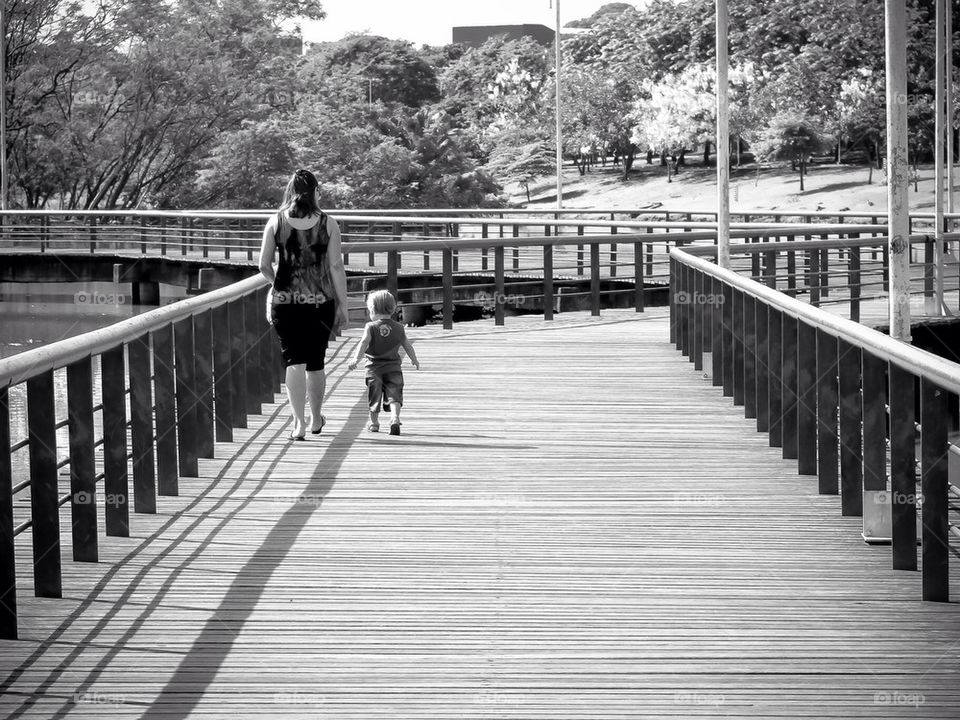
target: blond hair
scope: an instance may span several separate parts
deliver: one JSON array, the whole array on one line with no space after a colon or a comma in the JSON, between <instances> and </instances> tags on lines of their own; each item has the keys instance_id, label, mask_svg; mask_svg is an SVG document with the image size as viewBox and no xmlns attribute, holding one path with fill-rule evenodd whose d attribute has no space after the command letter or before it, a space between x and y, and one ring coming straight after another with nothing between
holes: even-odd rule
<instances>
[{"instance_id":1,"label":"blond hair","mask_svg":"<svg viewBox=\"0 0 960 720\"><path fill-rule=\"evenodd\" d=\"M392 316L396 310L397 302L393 295L387 290L378 290L369 294L367 298L367 305L372 315L385 315Z\"/></svg>"}]
</instances>

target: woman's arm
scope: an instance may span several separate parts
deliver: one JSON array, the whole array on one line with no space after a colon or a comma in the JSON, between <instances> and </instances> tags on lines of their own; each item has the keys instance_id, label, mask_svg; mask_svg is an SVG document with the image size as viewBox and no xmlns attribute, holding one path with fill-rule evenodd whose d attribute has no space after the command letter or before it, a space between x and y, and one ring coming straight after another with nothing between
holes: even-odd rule
<instances>
[{"instance_id":1,"label":"woman's arm","mask_svg":"<svg viewBox=\"0 0 960 720\"><path fill-rule=\"evenodd\" d=\"M275 270L273 266L273 262L276 249L275 243L276 221L276 217L272 217L267 223L264 228L259 260L259 267L260 271L272 285L275 279Z\"/></svg>"},{"instance_id":2,"label":"woman's arm","mask_svg":"<svg viewBox=\"0 0 960 720\"><path fill-rule=\"evenodd\" d=\"M349 325L347 291L345 270L343 262L340 231L338 225L334 219L328 215L327 217L329 240L327 255L329 264L329 274L334 288L336 303L336 321L342 330Z\"/></svg>"}]
</instances>

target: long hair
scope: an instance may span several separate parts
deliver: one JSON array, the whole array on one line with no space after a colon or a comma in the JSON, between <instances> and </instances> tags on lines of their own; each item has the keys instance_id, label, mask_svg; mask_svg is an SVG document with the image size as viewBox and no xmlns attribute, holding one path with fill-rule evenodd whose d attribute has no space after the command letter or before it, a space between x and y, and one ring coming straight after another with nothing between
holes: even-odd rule
<instances>
[{"instance_id":1,"label":"long hair","mask_svg":"<svg viewBox=\"0 0 960 720\"><path fill-rule=\"evenodd\" d=\"M316 200L316 191L318 187L318 181L311 171L303 169L298 169L289 180L284 193L283 203L280 209L287 209L290 217L301 218L307 217L320 213Z\"/></svg>"}]
</instances>

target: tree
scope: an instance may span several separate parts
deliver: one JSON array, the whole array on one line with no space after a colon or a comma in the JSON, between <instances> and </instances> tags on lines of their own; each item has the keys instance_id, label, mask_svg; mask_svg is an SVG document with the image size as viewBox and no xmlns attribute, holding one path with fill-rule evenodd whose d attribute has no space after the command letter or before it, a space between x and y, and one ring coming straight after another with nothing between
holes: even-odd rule
<instances>
[{"instance_id":1,"label":"tree","mask_svg":"<svg viewBox=\"0 0 960 720\"><path fill-rule=\"evenodd\" d=\"M756 147L759 155L772 160L787 160L798 166L800 175L800 191L804 191L804 178L807 160L813 155L822 151L826 143L812 119L796 111L787 111L775 116L761 137Z\"/></svg>"},{"instance_id":2,"label":"tree","mask_svg":"<svg viewBox=\"0 0 960 720\"><path fill-rule=\"evenodd\" d=\"M555 151L550 139L528 128L509 128L496 136L489 160L483 169L500 183L516 182L522 185L526 191L527 203L531 201L530 184L535 178L556 173L556 160Z\"/></svg>"}]
</instances>

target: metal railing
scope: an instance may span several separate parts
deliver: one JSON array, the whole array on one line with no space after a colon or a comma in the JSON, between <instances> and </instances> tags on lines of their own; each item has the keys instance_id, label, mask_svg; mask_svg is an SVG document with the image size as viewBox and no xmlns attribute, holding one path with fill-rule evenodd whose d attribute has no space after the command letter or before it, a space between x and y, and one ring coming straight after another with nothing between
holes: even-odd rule
<instances>
[{"instance_id":1,"label":"metal railing","mask_svg":"<svg viewBox=\"0 0 960 720\"><path fill-rule=\"evenodd\" d=\"M842 514L865 517L884 515L884 508L865 507L866 502L888 507L893 568L917 570L918 508L922 558L922 599L936 601L949 600L949 555L958 553L951 541L960 537L956 517L959 490L949 482L950 456L960 454L948 439L960 391L960 365L900 342L856 322L821 310L731 269L721 269L704 257L712 251L676 248L672 252L671 283L671 339L700 371L707 355L713 383L751 418L756 418L758 431L769 433L770 446L782 448L783 458L797 459L800 474L818 475L821 494L839 494ZM861 254L875 243L881 249L887 238L859 242ZM756 249L737 245L731 252L742 259ZM782 244L764 250L783 253ZM918 467L915 445L921 447Z\"/></svg>"},{"instance_id":2,"label":"metal railing","mask_svg":"<svg viewBox=\"0 0 960 720\"><path fill-rule=\"evenodd\" d=\"M178 478L198 475L198 458L213 458L214 441L231 441L234 428L245 428L247 414L259 414L262 402L272 402L282 380L278 349L269 333L265 314L266 282L260 275L198 297L184 300L102 329L0 360L0 637L17 637L17 613L15 536L31 530L34 594L40 597L62 597L60 507L69 505L73 560L95 562L98 558L98 505L104 507L104 529L107 536L128 536L131 504L135 513L156 513L157 495L178 495ZM10 390L25 384L28 434L24 440L10 444ZM54 373L64 367L66 372L67 420L57 422ZM16 483L11 470L14 453L29 452L29 477ZM15 525L14 500L19 493L29 493L29 518ZM99 403L94 405L94 369L100 376ZM58 431L67 427L68 447L58 446ZM67 490L59 473L66 468L69 473Z\"/></svg>"}]
</instances>

